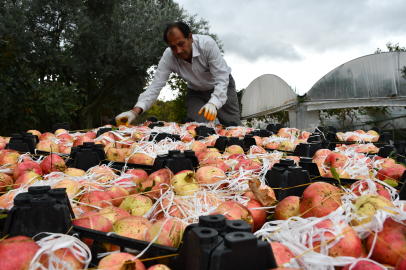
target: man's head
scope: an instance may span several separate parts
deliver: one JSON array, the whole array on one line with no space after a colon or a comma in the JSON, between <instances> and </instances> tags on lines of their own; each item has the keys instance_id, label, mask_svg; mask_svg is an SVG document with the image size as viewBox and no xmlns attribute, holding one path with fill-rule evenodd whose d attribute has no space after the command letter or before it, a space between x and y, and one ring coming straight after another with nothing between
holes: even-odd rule
<instances>
[{"instance_id":1,"label":"man's head","mask_svg":"<svg viewBox=\"0 0 406 270\"><path fill-rule=\"evenodd\" d=\"M171 49L175 55L175 56L179 58L190 62L192 57L192 48L193 38L190 29L188 25L182 22L177 22L175 23L168 24L164 32L164 39Z\"/></svg>"}]
</instances>

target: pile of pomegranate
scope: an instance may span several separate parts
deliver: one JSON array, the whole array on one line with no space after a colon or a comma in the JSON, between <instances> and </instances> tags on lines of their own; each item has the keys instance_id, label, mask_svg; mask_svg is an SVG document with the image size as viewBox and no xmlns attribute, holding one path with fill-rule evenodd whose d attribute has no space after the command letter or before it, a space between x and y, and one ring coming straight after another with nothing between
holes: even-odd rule
<instances>
[{"instance_id":1,"label":"pile of pomegranate","mask_svg":"<svg viewBox=\"0 0 406 270\"><path fill-rule=\"evenodd\" d=\"M357 130L354 132L346 132L344 133L340 132L336 133L337 137L340 141L347 141L366 142L377 142L379 138L379 134L375 131L374 130L370 130L366 132L362 130Z\"/></svg>"},{"instance_id":2,"label":"pile of pomegranate","mask_svg":"<svg viewBox=\"0 0 406 270\"><path fill-rule=\"evenodd\" d=\"M406 168L391 158L371 155L379 150L364 137L365 144L341 145L334 150L320 149L312 159L318 166L321 176L333 177L332 167L343 178L360 179L351 185L337 186L322 182L314 182L307 187L302 197L290 196L278 203L273 189L266 185L265 174L283 158L291 158L297 163L300 157L286 155L283 151L292 151L300 143L306 143L311 133L291 128L283 128L275 135L263 138L255 136L256 144L247 151L237 145L230 146L222 152L213 147L218 136L243 137L253 129L245 127L230 127L212 126L217 133L197 141L195 129L200 123L190 123L180 126L175 123L167 123L162 127L149 128L147 123L142 126L121 126L96 138L97 129L83 133L70 133L65 130L57 130L54 134L29 131L41 138L36 148L51 154L41 156L4 149L7 139L0 138L0 209L12 209L15 195L28 191L28 187L48 185L54 188L66 188L75 217L72 224L95 230L172 247L179 247L186 226L197 222L201 215L223 214L229 220L242 219L252 226L252 230L258 238L268 241L272 247L278 266L307 269L334 269L339 266L348 269L384 269L388 266L404 269L406 262L406 214L404 207L405 201L400 201L395 187L399 182ZM84 269L88 267L92 240L88 239L76 240L64 235L51 235L36 242L29 238L20 236L2 240L0 244L0 259L0 269L7 269L8 265L19 265L21 270L31 267L46 269L51 264L58 265L62 269ZM143 169L129 169L125 166L119 172L108 165L95 166L86 171L65 166L71 149L85 142L92 142L103 145L108 161L152 165L157 155L166 153L170 150L193 150L198 158L200 167L195 171L187 170L175 174L166 167L149 174ZM99 265L99 269L119 269L130 260L134 262L137 269L146 269L135 251L120 252L120 247L104 243L103 257ZM158 142L149 139L155 131L180 135L181 142L167 138ZM148 269L170 269L164 265L157 265ZM12 256L20 250L27 250L23 254Z\"/></svg>"}]
</instances>

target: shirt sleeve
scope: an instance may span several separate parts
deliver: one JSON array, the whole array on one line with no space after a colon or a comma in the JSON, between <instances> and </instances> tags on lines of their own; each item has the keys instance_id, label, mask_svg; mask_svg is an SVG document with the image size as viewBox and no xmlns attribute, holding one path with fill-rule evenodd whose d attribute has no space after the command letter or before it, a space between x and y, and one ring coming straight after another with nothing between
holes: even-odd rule
<instances>
[{"instance_id":1,"label":"shirt sleeve","mask_svg":"<svg viewBox=\"0 0 406 270\"><path fill-rule=\"evenodd\" d=\"M166 84L172 71L169 67L171 62L170 55L169 57L167 51L165 51L159 63L153 79L150 86L140 95L136 104L134 107L138 107L142 108L143 112L149 110L153 105L157 99L162 89Z\"/></svg>"},{"instance_id":2,"label":"shirt sleeve","mask_svg":"<svg viewBox=\"0 0 406 270\"><path fill-rule=\"evenodd\" d=\"M215 82L214 90L209 101L211 103L215 105L219 109L226 103L227 99L227 93L229 81L229 74L226 63L221 54L221 52L215 41L212 38L212 46L208 50L208 55L210 71Z\"/></svg>"}]
</instances>

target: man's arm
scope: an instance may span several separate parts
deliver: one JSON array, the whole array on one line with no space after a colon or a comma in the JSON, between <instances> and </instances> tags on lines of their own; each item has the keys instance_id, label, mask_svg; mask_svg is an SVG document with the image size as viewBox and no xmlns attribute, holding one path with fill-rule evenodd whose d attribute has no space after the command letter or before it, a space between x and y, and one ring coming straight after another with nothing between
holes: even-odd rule
<instances>
[{"instance_id":1,"label":"man's arm","mask_svg":"<svg viewBox=\"0 0 406 270\"><path fill-rule=\"evenodd\" d=\"M227 99L227 92L229 81L229 74L226 63L221 54L221 52L215 41L213 39L213 45L207 50L208 56L208 60L211 74L215 82L214 90L209 101L211 103L215 105L219 109L226 103Z\"/></svg>"},{"instance_id":2,"label":"man's arm","mask_svg":"<svg viewBox=\"0 0 406 270\"><path fill-rule=\"evenodd\" d=\"M140 95L136 104L133 110L137 115L141 114L141 113L146 111L151 108L157 99L161 90L166 84L169 79L170 73L173 71L169 68L170 64L170 57L166 51L165 51L159 63L152 82L150 86Z\"/></svg>"}]
</instances>

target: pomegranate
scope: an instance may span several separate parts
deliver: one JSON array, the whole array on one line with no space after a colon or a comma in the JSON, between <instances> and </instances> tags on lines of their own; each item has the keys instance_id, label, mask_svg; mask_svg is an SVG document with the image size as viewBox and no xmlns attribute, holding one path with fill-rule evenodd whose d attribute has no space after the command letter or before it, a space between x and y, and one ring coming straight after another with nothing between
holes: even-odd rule
<instances>
[{"instance_id":1,"label":"pomegranate","mask_svg":"<svg viewBox=\"0 0 406 270\"><path fill-rule=\"evenodd\" d=\"M178 196L183 196L192 195L196 192L197 192L199 188L199 184L196 182L194 173L184 172L186 173L181 173L174 176L171 180L171 185L173 188L176 194L180 195Z\"/></svg>"},{"instance_id":2,"label":"pomegranate","mask_svg":"<svg viewBox=\"0 0 406 270\"><path fill-rule=\"evenodd\" d=\"M248 210L251 212L254 223L253 230L253 232L255 232L260 229L262 228L266 221L267 215L266 211L263 209L259 209L257 208L262 208L262 206L257 200L251 199L252 200L248 201L247 206Z\"/></svg>"},{"instance_id":3,"label":"pomegranate","mask_svg":"<svg viewBox=\"0 0 406 270\"><path fill-rule=\"evenodd\" d=\"M270 242L271 247L275 258L276 263L278 266L287 263L289 263L291 258L295 258L295 257L291 251L290 252L289 248L282 244L277 242Z\"/></svg>"},{"instance_id":4,"label":"pomegranate","mask_svg":"<svg viewBox=\"0 0 406 270\"><path fill-rule=\"evenodd\" d=\"M48 140L43 140L36 144L36 149L39 150L49 152L59 152L59 148L57 144L52 141Z\"/></svg>"},{"instance_id":5,"label":"pomegranate","mask_svg":"<svg viewBox=\"0 0 406 270\"><path fill-rule=\"evenodd\" d=\"M48 174L52 172L58 171L62 172L65 171L66 165L65 166L65 161L59 156L55 154L51 154L45 158L40 164L40 166L42 170L42 172Z\"/></svg>"},{"instance_id":6,"label":"pomegranate","mask_svg":"<svg viewBox=\"0 0 406 270\"><path fill-rule=\"evenodd\" d=\"M144 230L145 230L151 227L152 225L147 219L141 216L131 216L129 217L125 217L118 220L113 224L114 230L118 235L135 239L140 240L144 240Z\"/></svg>"},{"instance_id":7,"label":"pomegranate","mask_svg":"<svg viewBox=\"0 0 406 270\"><path fill-rule=\"evenodd\" d=\"M305 190L302 197L300 204L300 210L303 218L312 217L322 217L327 215L336 210L342 204L341 199L342 194L340 193L340 189L330 184L322 182L317 182L308 186Z\"/></svg>"},{"instance_id":8,"label":"pomegranate","mask_svg":"<svg viewBox=\"0 0 406 270\"><path fill-rule=\"evenodd\" d=\"M136 153L132 155L131 155L128 161L129 163L142 164L149 165L153 165L154 161L155 160L151 157L145 154L141 153Z\"/></svg>"},{"instance_id":9,"label":"pomegranate","mask_svg":"<svg viewBox=\"0 0 406 270\"><path fill-rule=\"evenodd\" d=\"M125 188L118 186L114 186L106 190L106 192L113 200L111 200L112 205L118 207L122 203L125 198L126 197L130 195L129 190L128 192Z\"/></svg>"},{"instance_id":10,"label":"pomegranate","mask_svg":"<svg viewBox=\"0 0 406 270\"><path fill-rule=\"evenodd\" d=\"M389 217L385 221L383 225L383 230L377 233L378 237L376 240L375 246L372 253L371 259L372 259L380 263L395 265L401 257L400 254L404 254L406 251L406 226L393 220L393 219ZM371 234L367 239L367 248L368 252L371 250L375 235Z\"/></svg>"},{"instance_id":11,"label":"pomegranate","mask_svg":"<svg viewBox=\"0 0 406 270\"><path fill-rule=\"evenodd\" d=\"M103 208L103 207L110 206L111 197L106 193L102 191L91 191L91 192L84 194L80 200L81 204L81 209L85 211L92 211L98 209L97 207ZM95 206L97 206L96 207L92 207Z\"/></svg>"},{"instance_id":12,"label":"pomegranate","mask_svg":"<svg viewBox=\"0 0 406 270\"><path fill-rule=\"evenodd\" d=\"M83 145L84 142L94 142L94 140L86 136L80 136L82 137L78 137L73 143L73 147L78 147L79 145Z\"/></svg>"},{"instance_id":13,"label":"pomegranate","mask_svg":"<svg viewBox=\"0 0 406 270\"><path fill-rule=\"evenodd\" d=\"M94 230L105 232L110 232L112 228L112 223L106 218L100 215L95 212L87 212L80 217L72 221L73 225L74 225ZM88 239L82 239L83 242L88 245L92 245L93 241L94 240Z\"/></svg>"},{"instance_id":14,"label":"pomegranate","mask_svg":"<svg viewBox=\"0 0 406 270\"><path fill-rule=\"evenodd\" d=\"M125 217L129 217L131 215L128 212L121 208L113 206L108 206L104 207L100 210L97 213L106 218L113 224L118 220Z\"/></svg>"},{"instance_id":15,"label":"pomegranate","mask_svg":"<svg viewBox=\"0 0 406 270\"><path fill-rule=\"evenodd\" d=\"M228 147L224 150L227 152L231 154L243 154L244 152L244 150L240 147L242 146L236 145L232 145Z\"/></svg>"},{"instance_id":16,"label":"pomegranate","mask_svg":"<svg viewBox=\"0 0 406 270\"><path fill-rule=\"evenodd\" d=\"M113 270L131 269L142 270L146 270L146 269L143 263L138 259L132 260L135 256L131 254L121 252L119 253L114 253L109 255L105 257L99 262L98 269ZM129 261L133 261L133 263L128 263Z\"/></svg>"},{"instance_id":17,"label":"pomegranate","mask_svg":"<svg viewBox=\"0 0 406 270\"><path fill-rule=\"evenodd\" d=\"M373 215L375 215L376 211L380 209L390 213L397 214L397 213L391 210L387 209L381 209L387 207L394 207L393 203L389 200L381 195L371 194L366 194L359 197L353 201L353 203L357 211L357 214L361 216L366 216L368 217L361 220L357 220L355 219L350 222L354 226L361 224L369 223Z\"/></svg>"},{"instance_id":18,"label":"pomegranate","mask_svg":"<svg viewBox=\"0 0 406 270\"><path fill-rule=\"evenodd\" d=\"M198 183L203 184L214 184L223 179L226 177L224 171L216 167L210 166L206 166L198 169L195 176Z\"/></svg>"},{"instance_id":19,"label":"pomegranate","mask_svg":"<svg viewBox=\"0 0 406 270\"><path fill-rule=\"evenodd\" d=\"M249 209L240 203L233 201L227 201L222 203L217 207L216 212L212 213L212 215L215 214L222 214L229 220L238 220L240 219L246 222L254 228L254 221L252 215L252 214Z\"/></svg>"},{"instance_id":20,"label":"pomegranate","mask_svg":"<svg viewBox=\"0 0 406 270\"><path fill-rule=\"evenodd\" d=\"M294 196L289 196L284 199L277 205L275 209L274 216L275 220L286 220L294 216L299 216L300 214L300 197Z\"/></svg>"},{"instance_id":21,"label":"pomegranate","mask_svg":"<svg viewBox=\"0 0 406 270\"><path fill-rule=\"evenodd\" d=\"M138 183L146 181L148 179L148 175L147 172L141 169L131 169L126 171L127 175L128 174L134 175L133 176L131 179L133 182L138 184Z\"/></svg>"},{"instance_id":22,"label":"pomegranate","mask_svg":"<svg viewBox=\"0 0 406 270\"><path fill-rule=\"evenodd\" d=\"M170 184L171 179L173 176L173 172L170 170L166 168L164 168L155 172L148 176L148 180L153 180L156 182Z\"/></svg>"},{"instance_id":23,"label":"pomegranate","mask_svg":"<svg viewBox=\"0 0 406 270\"><path fill-rule=\"evenodd\" d=\"M393 165L379 170L377 174L378 179L382 181L387 180L392 180L398 182L402 176L406 168L402 165L398 164L395 164Z\"/></svg>"},{"instance_id":24,"label":"pomegranate","mask_svg":"<svg viewBox=\"0 0 406 270\"><path fill-rule=\"evenodd\" d=\"M332 151L328 149L320 149L318 150L317 150L313 157L313 159L317 158L318 157L327 157Z\"/></svg>"},{"instance_id":25,"label":"pomegranate","mask_svg":"<svg viewBox=\"0 0 406 270\"><path fill-rule=\"evenodd\" d=\"M161 229L161 231L158 237L154 242L154 243L167 246L174 247L178 247L182 239L184 228L183 223L179 220L175 218L169 218L165 219L162 219L153 224L150 228L147 229L145 236L145 241L151 242L158 234Z\"/></svg>"},{"instance_id":26,"label":"pomegranate","mask_svg":"<svg viewBox=\"0 0 406 270\"><path fill-rule=\"evenodd\" d=\"M360 180L362 181L358 181L353 184L352 183L351 189L355 195L360 196L360 192L362 192L368 189L369 185L369 182L365 180ZM371 182L371 187L374 192L372 193L374 194L378 193L377 194L382 196L388 199L389 200L391 200L391 197L389 193L383 186L376 182Z\"/></svg>"},{"instance_id":27,"label":"pomegranate","mask_svg":"<svg viewBox=\"0 0 406 270\"><path fill-rule=\"evenodd\" d=\"M24 173L33 172L39 175L43 175L42 171L40 167L36 162L32 161L25 161L20 163L14 168L13 177L15 180Z\"/></svg>"},{"instance_id":28,"label":"pomegranate","mask_svg":"<svg viewBox=\"0 0 406 270\"><path fill-rule=\"evenodd\" d=\"M319 233L312 238L314 239L321 238L328 242L333 242L335 235L331 231L337 232L335 234L342 233L344 237L340 239L340 241L333 246L328 249L328 255L332 257L347 256L358 258L361 256L361 251L362 249L361 244L361 240L358 235L352 227L343 221L339 222L338 226L341 228L341 231L335 226L331 220L327 219L320 222L315 225L316 228L321 229L325 229L329 230L322 233ZM323 243L319 240L315 240L317 241L313 241L313 248ZM313 250L316 252L320 252L321 247L318 247Z\"/></svg>"},{"instance_id":29,"label":"pomegranate","mask_svg":"<svg viewBox=\"0 0 406 270\"><path fill-rule=\"evenodd\" d=\"M344 154L339 153L335 152L331 152L326 158L324 162L324 165L330 167L339 168L343 168L346 163L348 159Z\"/></svg>"},{"instance_id":30,"label":"pomegranate","mask_svg":"<svg viewBox=\"0 0 406 270\"><path fill-rule=\"evenodd\" d=\"M40 248L33 239L25 236L17 236L2 240L0 243L0 269L9 270L28 270L32 259Z\"/></svg>"},{"instance_id":31,"label":"pomegranate","mask_svg":"<svg viewBox=\"0 0 406 270\"><path fill-rule=\"evenodd\" d=\"M13 180L9 175L2 173L0 173L0 192L2 192L6 190L6 188L7 188L12 185L14 181Z\"/></svg>"},{"instance_id":32,"label":"pomegranate","mask_svg":"<svg viewBox=\"0 0 406 270\"><path fill-rule=\"evenodd\" d=\"M150 197L137 194L133 194L132 196L126 197L120 205L120 207L130 213L131 215L136 216L142 216L148 212L152 207L153 206L153 202L150 198Z\"/></svg>"}]
</instances>

